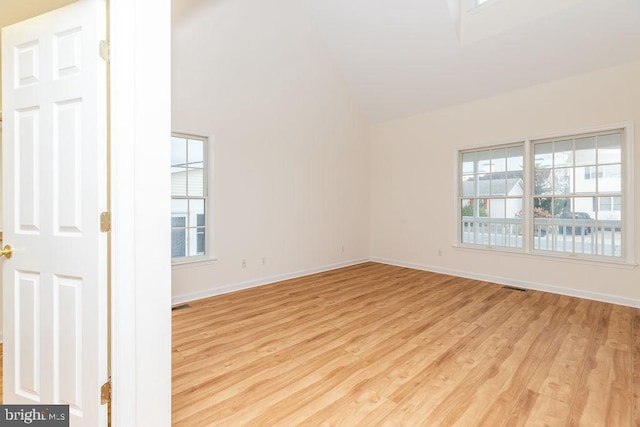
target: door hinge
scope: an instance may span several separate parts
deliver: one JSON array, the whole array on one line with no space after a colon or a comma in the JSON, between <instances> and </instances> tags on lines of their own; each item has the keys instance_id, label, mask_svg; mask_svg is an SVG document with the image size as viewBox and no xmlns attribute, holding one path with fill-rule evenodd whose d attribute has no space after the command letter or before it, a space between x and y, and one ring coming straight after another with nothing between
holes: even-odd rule
<instances>
[{"instance_id":1,"label":"door hinge","mask_svg":"<svg viewBox=\"0 0 640 427\"><path fill-rule=\"evenodd\" d=\"M99 54L102 59L106 62L110 62L110 47L109 43L105 40L101 40L99 43Z\"/></svg>"},{"instance_id":2,"label":"door hinge","mask_svg":"<svg viewBox=\"0 0 640 427\"><path fill-rule=\"evenodd\" d=\"M101 399L101 404L103 405L108 404L111 400L111 378L109 378L101 387L101 393L100 391Z\"/></svg>"},{"instance_id":3,"label":"door hinge","mask_svg":"<svg viewBox=\"0 0 640 427\"><path fill-rule=\"evenodd\" d=\"M103 232L110 232L111 230L111 216L110 212L102 212L100 215L100 231Z\"/></svg>"}]
</instances>

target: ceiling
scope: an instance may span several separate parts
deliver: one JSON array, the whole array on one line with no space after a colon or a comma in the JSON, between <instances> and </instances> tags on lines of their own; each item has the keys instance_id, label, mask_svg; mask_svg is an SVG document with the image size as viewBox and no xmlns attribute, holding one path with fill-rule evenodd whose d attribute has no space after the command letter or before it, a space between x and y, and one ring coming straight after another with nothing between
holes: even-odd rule
<instances>
[{"instance_id":1,"label":"ceiling","mask_svg":"<svg viewBox=\"0 0 640 427\"><path fill-rule=\"evenodd\" d=\"M411 115L581 73L629 62L640 59L640 0L584 0L546 16L541 17L471 43L461 44L446 0L308 0L330 52L369 119L375 122ZM515 0L494 0L484 6L497 8L501 1L510 2Z\"/></svg>"},{"instance_id":2,"label":"ceiling","mask_svg":"<svg viewBox=\"0 0 640 427\"><path fill-rule=\"evenodd\" d=\"M552 14L525 23L474 42L462 44L458 37L457 24L451 16L447 2L453 0L307 0L330 53L368 118L375 122L411 115L577 74L625 63L640 59L640 0L583 0ZM0 27L8 25L73 2L75 0L0 0ZM497 7L500 3L515 0L490 0L486 7ZM173 1L204 2L212 0L175 0Z\"/></svg>"},{"instance_id":3,"label":"ceiling","mask_svg":"<svg viewBox=\"0 0 640 427\"><path fill-rule=\"evenodd\" d=\"M2 27L13 24L63 6L72 3L77 0L0 0L0 23L0 27Z\"/></svg>"}]
</instances>

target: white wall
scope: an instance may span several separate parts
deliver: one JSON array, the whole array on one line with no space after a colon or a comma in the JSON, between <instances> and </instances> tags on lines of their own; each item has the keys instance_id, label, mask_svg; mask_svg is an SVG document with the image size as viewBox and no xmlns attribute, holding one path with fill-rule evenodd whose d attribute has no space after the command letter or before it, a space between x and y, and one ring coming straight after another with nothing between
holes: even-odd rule
<instances>
[{"instance_id":1,"label":"white wall","mask_svg":"<svg viewBox=\"0 0 640 427\"><path fill-rule=\"evenodd\" d=\"M372 184L371 234L372 256L377 259L468 276L489 278L503 282L561 291L594 298L611 295L605 299L640 306L640 269L609 267L601 265L570 262L539 257L512 256L453 248L456 241L454 223L454 161L456 149L479 144L492 144L559 132L565 132L630 121L640 124L640 61L630 64L548 83L478 101L373 126L371 130ZM635 223L640 225L640 132L635 131ZM640 255L640 239L635 239L635 253Z\"/></svg>"},{"instance_id":2,"label":"white wall","mask_svg":"<svg viewBox=\"0 0 640 427\"><path fill-rule=\"evenodd\" d=\"M369 152L365 126L359 110L327 53L306 2L297 0L277 0L266 2L257 0L209 1L173 1L173 93L172 126L174 130L210 136L213 145L214 251L217 261L173 267L173 301L196 298L289 275L347 263L369 257ZM247 269L241 269L241 259L247 259Z\"/></svg>"}]
</instances>

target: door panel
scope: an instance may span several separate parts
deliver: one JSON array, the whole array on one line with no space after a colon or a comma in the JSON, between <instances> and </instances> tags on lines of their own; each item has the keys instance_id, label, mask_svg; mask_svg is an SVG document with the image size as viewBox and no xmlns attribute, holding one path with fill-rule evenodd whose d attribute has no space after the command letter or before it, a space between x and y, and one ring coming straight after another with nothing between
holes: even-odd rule
<instances>
[{"instance_id":1,"label":"door panel","mask_svg":"<svg viewBox=\"0 0 640 427\"><path fill-rule=\"evenodd\" d=\"M106 406L100 406L100 386L107 380L106 357L106 235L100 232L99 217L106 207L106 65L99 55L99 40L103 38L106 19L103 0L81 0L68 6L6 28L2 31L3 77L3 127L4 241L15 248L13 258L3 260L4 300L4 402L28 404L70 404L71 426L106 426Z\"/></svg>"}]
</instances>

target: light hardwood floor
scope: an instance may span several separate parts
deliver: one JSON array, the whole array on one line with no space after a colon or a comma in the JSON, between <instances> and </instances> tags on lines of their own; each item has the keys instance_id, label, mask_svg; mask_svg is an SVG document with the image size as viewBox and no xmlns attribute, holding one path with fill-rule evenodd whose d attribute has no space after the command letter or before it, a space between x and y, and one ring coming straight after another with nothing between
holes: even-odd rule
<instances>
[{"instance_id":1,"label":"light hardwood floor","mask_svg":"<svg viewBox=\"0 0 640 427\"><path fill-rule=\"evenodd\" d=\"M625 427L640 425L640 310L621 306L532 291L521 292L488 283L372 263L365 264L198 301L191 308L173 313L173 426L295 426L300 425L513 426L524 425Z\"/></svg>"}]
</instances>

